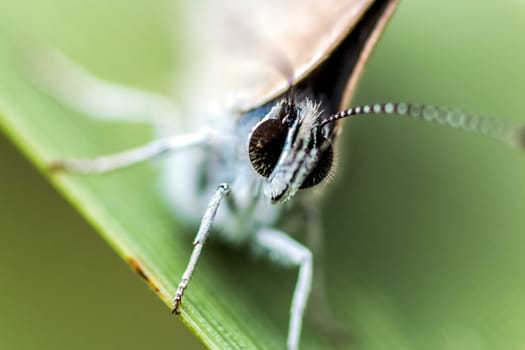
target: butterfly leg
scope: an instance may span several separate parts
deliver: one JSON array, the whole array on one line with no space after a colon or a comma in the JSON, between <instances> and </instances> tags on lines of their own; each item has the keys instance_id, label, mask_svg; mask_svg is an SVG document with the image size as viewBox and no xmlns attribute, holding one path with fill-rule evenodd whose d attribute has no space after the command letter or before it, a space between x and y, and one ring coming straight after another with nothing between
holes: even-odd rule
<instances>
[{"instance_id":1,"label":"butterfly leg","mask_svg":"<svg viewBox=\"0 0 525 350\"><path fill-rule=\"evenodd\" d=\"M49 166L49 171L61 171L84 174L92 174L103 173L126 167L158 156L192 147L205 145L211 143L215 138L216 134L211 130L204 130L195 133L156 140L136 148L113 154L92 159L69 159L54 161Z\"/></svg>"},{"instance_id":2,"label":"butterfly leg","mask_svg":"<svg viewBox=\"0 0 525 350\"><path fill-rule=\"evenodd\" d=\"M60 102L79 112L95 118L117 121L132 121L153 123L157 124L174 120L178 114L176 107L170 99L147 91L122 84L114 83L98 78L74 62L56 49L50 48L45 48L34 54L30 61L30 78L43 89L48 92Z\"/></svg>"},{"instance_id":3,"label":"butterfly leg","mask_svg":"<svg viewBox=\"0 0 525 350\"><path fill-rule=\"evenodd\" d=\"M179 314L184 292L192 276L197 263L204 245L209 235L212 223L213 223L216 213L224 197L229 193L230 189L227 184L221 184L218 188L214 196L210 202L201 222L199 229L193 244L194 247L189 262L178 286L173 302L172 313Z\"/></svg>"},{"instance_id":4,"label":"butterfly leg","mask_svg":"<svg viewBox=\"0 0 525 350\"><path fill-rule=\"evenodd\" d=\"M310 292L312 284L313 268L313 257L310 250L283 232L271 229L260 229L255 236L254 247L256 251L261 251L266 254L274 261L285 266L299 267L299 272L291 304L287 345L288 350L298 350L303 317Z\"/></svg>"}]
</instances>

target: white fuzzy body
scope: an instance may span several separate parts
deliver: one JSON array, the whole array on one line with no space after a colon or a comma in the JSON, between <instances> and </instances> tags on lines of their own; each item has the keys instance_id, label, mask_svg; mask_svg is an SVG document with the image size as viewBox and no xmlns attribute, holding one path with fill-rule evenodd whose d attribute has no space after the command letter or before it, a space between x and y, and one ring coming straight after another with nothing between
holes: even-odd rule
<instances>
[{"instance_id":1,"label":"white fuzzy body","mask_svg":"<svg viewBox=\"0 0 525 350\"><path fill-rule=\"evenodd\" d=\"M263 195L262 190L264 179L252 169L248 156L248 135L257 122L266 115L262 110L258 115L244 116L239 119L226 114L209 114L203 118L190 118L185 125L172 126L181 136L189 132L213 130L214 136L209 145L189 149L169 155L163 162L162 191L176 216L186 225L194 228L198 226L211 198L220 184L227 183L231 189L228 198L219 209L213 227L222 238L235 243L244 243L259 227L272 227L278 219L283 204L272 204L269 198ZM159 130L162 135L171 128Z\"/></svg>"}]
</instances>

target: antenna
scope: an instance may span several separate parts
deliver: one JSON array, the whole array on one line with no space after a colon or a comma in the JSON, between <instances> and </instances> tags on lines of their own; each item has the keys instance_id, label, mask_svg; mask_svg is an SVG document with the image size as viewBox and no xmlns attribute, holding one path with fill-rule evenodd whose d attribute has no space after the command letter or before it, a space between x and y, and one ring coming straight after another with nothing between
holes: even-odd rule
<instances>
[{"instance_id":1,"label":"antenna","mask_svg":"<svg viewBox=\"0 0 525 350\"><path fill-rule=\"evenodd\" d=\"M353 107L329 116L320 121L320 127L346 117L368 115L383 115L381 114L411 117L433 122L490 137L515 146L521 149L525 149L525 126L521 124L507 122L490 117L469 113L459 109L422 104L422 105L407 103L377 103Z\"/></svg>"}]
</instances>

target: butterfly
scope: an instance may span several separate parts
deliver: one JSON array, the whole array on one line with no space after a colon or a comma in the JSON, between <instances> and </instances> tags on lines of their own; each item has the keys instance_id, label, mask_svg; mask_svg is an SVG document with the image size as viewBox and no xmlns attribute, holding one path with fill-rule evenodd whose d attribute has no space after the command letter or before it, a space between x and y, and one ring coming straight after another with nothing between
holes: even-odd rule
<instances>
[{"instance_id":1,"label":"butterfly","mask_svg":"<svg viewBox=\"0 0 525 350\"><path fill-rule=\"evenodd\" d=\"M396 1L336 1L321 4L313 2L299 6L293 1L283 3L270 1L258 15L254 27L268 29L264 36L252 35L250 27L244 28L241 49L233 42L222 46L221 31L204 33L202 39L213 58L211 65L200 68L209 80L207 86L187 87L192 95L217 95L213 102L191 102L193 106L205 106L206 112L193 112L185 126L169 117L177 110L162 98L97 81L59 57L50 58L69 71L81 89L77 91L64 89L65 84L48 79L45 85L67 103L94 115L107 115L114 118L149 115L157 126L159 139L140 148L93 160L63 160L55 162L49 167L54 171L85 173L102 173L168 153L163 174L163 182L168 201L178 215L188 221L188 225L201 225L194 242L193 254L174 298L173 310L180 313L182 299L211 228L216 229L222 239L236 245L243 245L277 263L297 268L299 273L292 301L288 337L288 349L298 349L303 316L314 281L315 252L278 227L281 220L305 220L306 230L318 227L314 196L307 192L308 187L321 186L331 175L342 118L378 114L393 114L431 120L472 131L513 143L520 137L519 129L501 122L449 109L400 103L382 103L347 108L364 63L396 5ZM220 27L234 20L236 12L253 3L235 4L225 16L218 16L219 11L206 9L213 16L209 19L201 7L198 12L202 22ZM276 21L287 25L272 26ZM252 46L265 48L252 51ZM312 231L311 236L321 235Z\"/></svg>"}]
</instances>

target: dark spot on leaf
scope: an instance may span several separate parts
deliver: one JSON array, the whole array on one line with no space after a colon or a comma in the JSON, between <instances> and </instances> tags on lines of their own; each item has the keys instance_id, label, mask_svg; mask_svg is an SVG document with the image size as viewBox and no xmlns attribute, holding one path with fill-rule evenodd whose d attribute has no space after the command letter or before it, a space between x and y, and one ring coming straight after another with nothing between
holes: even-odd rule
<instances>
[{"instance_id":1,"label":"dark spot on leaf","mask_svg":"<svg viewBox=\"0 0 525 350\"><path fill-rule=\"evenodd\" d=\"M128 262L131 267L141 278L145 280L148 284L155 292L160 293L160 290L156 283L151 280L147 275L141 266L137 259L136 259L132 257L128 257Z\"/></svg>"},{"instance_id":2,"label":"dark spot on leaf","mask_svg":"<svg viewBox=\"0 0 525 350\"><path fill-rule=\"evenodd\" d=\"M47 171L54 173L60 172L65 170L65 166L64 162L60 161L53 161L47 165Z\"/></svg>"}]
</instances>

